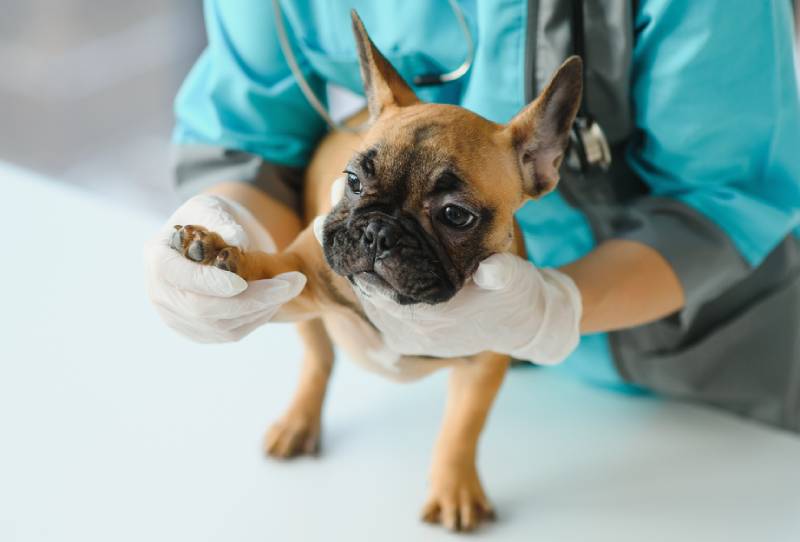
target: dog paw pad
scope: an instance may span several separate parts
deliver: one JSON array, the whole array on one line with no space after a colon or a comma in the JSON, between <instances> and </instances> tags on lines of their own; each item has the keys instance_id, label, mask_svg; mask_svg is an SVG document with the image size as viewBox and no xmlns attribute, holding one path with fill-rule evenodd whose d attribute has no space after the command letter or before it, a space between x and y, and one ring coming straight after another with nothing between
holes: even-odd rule
<instances>
[{"instance_id":1,"label":"dog paw pad","mask_svg":"<svg viewBox=\"0 0 800 542\"><path fill-rule=\"evenodd\" d=\"M225 271L236 272L237 270L240 253L238 249L234 247L228 247L220 250L215 259L214 266Z\"/></svg>"}]
</instances>

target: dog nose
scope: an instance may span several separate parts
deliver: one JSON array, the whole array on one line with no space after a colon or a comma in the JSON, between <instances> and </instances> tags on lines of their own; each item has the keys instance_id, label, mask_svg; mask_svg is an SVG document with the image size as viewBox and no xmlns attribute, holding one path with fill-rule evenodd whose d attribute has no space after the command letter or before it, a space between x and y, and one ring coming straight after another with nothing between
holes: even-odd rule
<instances>
[{"instance_id":1,"label":"dog nose","mask_svg":"<svg viewBox=\"0 0 800 542\"><path fill-rule=\"evenodd\" d=\"M381 221L374 221L369 223L364 232L363 239L368 248L374 250L377 256L390 250L396 246L400 236L398 228L392 224Z\"/></svg>"}]
</instances>

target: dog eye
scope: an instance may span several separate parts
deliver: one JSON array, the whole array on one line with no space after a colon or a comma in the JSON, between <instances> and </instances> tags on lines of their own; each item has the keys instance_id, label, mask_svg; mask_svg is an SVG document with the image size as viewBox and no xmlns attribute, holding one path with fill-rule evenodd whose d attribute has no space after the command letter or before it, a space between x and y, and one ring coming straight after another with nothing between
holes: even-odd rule
<instances>
[{"instance_id":1,"label":"dog eye","mask_svg":"<svg viewBox=\"0 0 800 542\"><path fill-rule=\"evenodd\" d=\"M361 194L362 190L362 184L359 178L355 174L351 172L347 172L347 183L350 190L355 194Z\"/></svg>"},{"instance_id":2,"label":"dog eye","mask_svg":"<svg viewBox=\"0 0 800 542\"><path fill-rule=\"evenodd\" d=\"M446 205L440 213L440 219L444 224L457 229L464 229L472 225L475 219L475 215L462 207L455 205Z\"/></svg>"}]
</instances>

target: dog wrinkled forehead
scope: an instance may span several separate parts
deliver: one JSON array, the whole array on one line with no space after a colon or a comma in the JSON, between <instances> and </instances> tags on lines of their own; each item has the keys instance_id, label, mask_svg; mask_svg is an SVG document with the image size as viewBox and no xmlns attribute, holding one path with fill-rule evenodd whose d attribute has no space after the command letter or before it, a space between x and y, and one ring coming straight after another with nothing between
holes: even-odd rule
<instances>
[{"instance_id":1,"label":"dog wrinkled forehead","mask_svg":"<svg viewBox=\"0 0 800 542\"><path fill-rule=\"evenodd\" d=\"M398 204L419 204L421 199L430 189L430 179L442 170L450 168L447 157L430 148L393 139L379 142L356 156L355 161L362 174L374 181L382 198Z\"/></svg>"},{"instance_id":2,"label":"dog wrinkled forehead","mask_svg":"<svg viewBox=\"0 0 800 542\"><path fill-rule=\"evenodd\" d=\"M406 144L417 145L427 144L436 146L455 152L466 152L475 143L486 142L492 139L499 126L468 110L453 105L421 103L398 109L382 117L371 126L370 133L376 133L387 139Z\"/></svg>"},{"instance_id":3,"label":"dog wrinkled forehead","mask_svg":"<svg viewBox=\"0 0 800 542\"><path fill-rule=\"evenodd\" d=\"M364 174L377 177L384 189L404 189L405 193L393 196L421 197L425 191L432 191L444 172L453 173L469 191L486 201L499 200L515 202L520 194L516 165L509 153L509 145L499 137L497 125L464 109L440 104L421 104L408 107L378 120L367 133L362 151L354 156L354 161Z\"/></svg>"}]
</instances>

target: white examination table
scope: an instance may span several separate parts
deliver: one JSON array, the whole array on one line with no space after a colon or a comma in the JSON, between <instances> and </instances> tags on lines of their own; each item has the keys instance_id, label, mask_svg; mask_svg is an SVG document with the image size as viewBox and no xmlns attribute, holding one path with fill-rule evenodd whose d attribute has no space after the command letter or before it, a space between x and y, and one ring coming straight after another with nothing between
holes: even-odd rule
<instances>
[{"instance_id":1,"label":"white examination table","mask_svg":"<svg viewBox=\"0 0 800 542\"><path fill-rule=\"evenodd\" d=\"M144 295L141 245L162 221L7 167L0 168L2 257L0 315L0 542L115 542L384 541L455 540L454 536L416 520L425 496L428 461L444 403L445 373L411 385L392 384L342 361L336 367L325 414L322 456L283 463L265 459L259 446L263 431L282 411L294 389L300 351L292 326L267 326L236 345L196 345L176 335L161 323ZM566 542L749 541L800 542L800 438L709 410L650 398L629 397L593 388L547 369L513 369L502 390L483 437L479 461L484 484L498 511L499 521L469 536L488 540Z\"/></svg>"}]
</instances>

